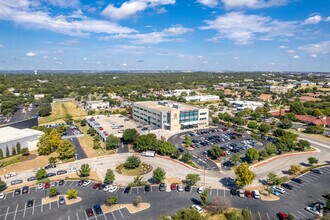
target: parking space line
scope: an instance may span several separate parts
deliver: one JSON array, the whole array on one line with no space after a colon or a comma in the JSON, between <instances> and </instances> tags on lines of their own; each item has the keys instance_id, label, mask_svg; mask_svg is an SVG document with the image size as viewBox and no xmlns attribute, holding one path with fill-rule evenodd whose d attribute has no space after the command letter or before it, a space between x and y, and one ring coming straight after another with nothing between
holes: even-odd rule
<instances>
[{"instance_id":1,"label":"parking space line","mask_svg":"<svg viewBox=\"0 0 330 220\"><path fill-rule=\"evenodd\" d=\"M291 214L298 220L300 219L292 213Z\"/></svg>"},{"instance_id":2,"label":"parking space line","mask_svg":"<svg viewBox=\"0 0 330 220\"><path fill-rule=\"evenodd\" d=\"M302 209L304 212L314 217L315 215L311 213L304 209Z\"/></svg>"},{"instance_id":3,"label":"parking space line","mask_svg":"<svg viewBox=\"0 0 330 220\"><path fill-rule=\"evenodd\" d=\"M14 198L15 194L15 192L13 192L12 198Z\"/></svg>"},{"instance_id":4,"label":"parking space line","mask_svg":"<svg viewBox=\"0 0 330 220\"><path fill-rule=\"evenodd\" d=\"M73 185L74 181L73 180L69 186L70 187Z\"/></svg>"},{"instance_id":5,"label":"parking space line","mask_svg":"<svg viewBox=\"0 0 330 220\"><path fill-rule=\"evenodd\" d=\"M25 218L26 208L27 205L26 204L24 205L23 218Z\"/></svg>"},{"instance_id":6,"label":"parking space line","mask_svg":"<svg viewBox=\"0 0 330 220\"><path fill-rule=\"evenodd\" d=\"M107 218L105 214L103 212L103 215L105 219L106 220L107 220Z\"/></svg>"},{"instance_id":7,"label":"parking space line","mask_svg":"<svg viewBox=\"0 0 330 220\"><path fill-rule=\"evenodd\" d=\"M18 203L15 210L15 212L13 220L17 219L16 218L18 207Z\"/></svg>"},{"instance_id":8,"label":"parking space line","mask_svg":"<svg viewBox=\"0 0 330 220\"><path fill-rule=\"evenodd\" d=\"M152 189L154 187L150 187L151 189L151 194L153 192Z\"/></svg>"},{"instance_id":9,"label":"parking space line","mask_svg":"<svg viewBox=\"0 0 330 220\"><path fill-rule=\"evenodd\" d=\"M41 212L43 212L43 203L41 203Z\"/></svg>"},{"instance_id":10,"label":"parking space line","mask_svg":"<svg viewBox=\"0 0 330 220\"><path fill-rule=\"evenodd\" d=\"M85 211L84 213L87 220L88 218L88 217Z\"/></svg>"},{"instance_id":11,"label":"parking space line","mask_svg":"<svg viewBox=\"0 0 330 220\"><path fill-rule=\"evenodd\" d=\"M270 218L268 212L266 212L267 219L270 220Z\"/></svg>"},{"instance_id":12,"label":"parking space line","mask_svg":"<svg viewBox=\"0 0 330 220\"><path fill-rule=\"evenodd\" d=\"M51 203L49 203L49 208L51 211L52 205L51 207Z\"/></svg>"},{"instance_id":13,"label":"parking space line","mask_svg":"<svg viewBox=\"0 0 330 220\"><path fill-rule=\"evenodd\" d=\"M8 206L5 216L5 220L7 219L7 217L9 210L10 207Z\"/></svg>"},{"instance_id":14,"label":"parking space line","mask_svg":"<svg viewBox=\"0 0 330 220\"><path fill-rule=\"evenodd\" d=\"M37 192L37 187L35 187L35 192Z\"/></svg>"},{"instance_id":15,"label":"parking space line","mask_svg":"<svg viewBox=\"0 0 330 220\"><path fill-rule=\"evenodd\" d=\"M5 200L8 193L7 192L4 196L4 200Z\"/></svg>"},{"instance_id":16,"label":"parking space line","mask_svg":"<svg viewBox=\"0 0 330 220\"><path fill-rule=\"evenodd\" d=\"M258 212L259 220L262 220L260 214L258 210Z\"/></svg>"},{"instance_id":17,"label":"parking space line","mask_svg":"<svg viewBox=\"0 0 330 220\"><path fill-rule=\"evenodd\" d=\"M224 190L224 197L226 197L225 191L227 190Z\"/></svg>"},{"instance_id":18,"label":"parking space line","mask_svg":"<svg viewBox=\"0 0 330 220\"><path fill-rule=\"evenodd\" d=\"M112 211L111 213L112 215L115 220L116 220L116 218L114 214L113 213Z\"/></svg>"},{"instance_id":19,"label":"parking space line","mask_svg":"<svg viewBox=\"0 0 330 220\"><path fill-rule=\"evenodd\" d=\"M57 205L59 209L59 200L57 200Z\"/></svg>"},{"instance_id":20,"label":"parking space line","mask_svg":"<svg viewBox=\"0 0 330 220\"><path fill-rule=\"evenodd\" d=\"M219 189L217 189L217 196L219 196Z\"/></svg>"},{"instance_id":21,"label":"parking space line","mask_svg":"<svg viewBox=\"0 0 330 220\"><path fill-rule=\"evenodd\" d=\"M68 220L70 220L70 216L68 214Z\"/></svg>"},{"instance_id":22,"label":"parking space line","mask_svg":"<svg viewBox=\"0 0 330 220\"><path fill-rule=\"evenodd\" d=\"M124 217L124 216L121 211L121 209L117 210L119 211L122 217L123 219Z\"/></svg>"},{"instance_id":23,"label":"parking space line","mask_svg":"<svg viewBox=\"0 0 330 220\"><path fill-rule=\"evenodd\" d=\"M212 187L210 190L210 193L209 193L211 197L212 193Z\"/></svg>"},{"instance_id":24,"label":"parking space line","mask_svg":"<svg viewBox=\"0 0 330 220\"><path fill-rule=\"evenodd\" d=\"M137 194L139 194L139 187L137 187Z\"/></svg>"},{"instance_id":25,"label":"parking space line","mask_svg":"<svg viewBox=\"0 0 330 220\"><path fill-rule=\"evenodd\" d=\"M77 220L80 220L79 217L78 213L76 213Z\"/></svg>"},{"instance_id":26,"label":"parking space line","mask_svg":"<svg viewBox=\"0 0 330 220\"><path fill-rule=\"evenodd\" d=\"M62 186L65 187L67 183L67 182L66 180Z\"/></svg>"},{"instance_id":27,"label":"parking space line","mask_svg":"<svg viewBox=\"0 0 330 220\"><path fill-rule=\"evenodd\" d=\"M32 215L34 215L35 206L35 202L34 201L32 208Z\"/></svg>"}]
</instances>

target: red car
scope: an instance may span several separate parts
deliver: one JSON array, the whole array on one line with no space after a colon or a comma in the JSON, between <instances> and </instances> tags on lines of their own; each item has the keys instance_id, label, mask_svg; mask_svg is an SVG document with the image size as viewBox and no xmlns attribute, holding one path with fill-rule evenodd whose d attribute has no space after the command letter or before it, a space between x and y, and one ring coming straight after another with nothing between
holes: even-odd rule
<instances>
[{"instance_id":1,"label":"red car","mask_svg":"<svg viewBox=\"0 0 330 220\"><path fill-rule=\"evenodd\" d=\"M172 183L171 186L171 190L176 190L177 188L176 183Z\"/></svg>"},{"instance_id":2,"label":"red car","mask_svg":"<svg viewBox=\"0 0 330 220\"><path fill-rule=\"evenodd\" d=\"M220 154L222 155L219 155L225 157L226 155L225 151L224 153Z\"/></svg>"},{"instance_id":3,"label":"red car","mask_svg":"<svg viewBox=\"0 0 330 220\"><path fill-rule=\"evenodd\" d=\"M252 196L252 192L250 191L245 191L245 194L247 198L251 198Z\"/></svg>"},{"instance_id":4,"label":"red car","mask_svg":"<svg viewBox=\"0 0 330 220\"><path fill-rule=\"evenodd\" d=\"M287 220L288 218L288 214L284 212L279 212L277 215L280 220Z\"/></svg>"},{"instance_id":5,"label":"red car","mask_svg":"<svg viewBox=\"0 0 330 220\"><path fill-rule=\"evenodd\" d=\"M50 183L48 182L46 182L44 188L47 189L50 187Z\"/></svg>"},{"instance_id":6,"label":"red car","mask_svg":"<svg viewBox=\"0 0 330 220\"><path fill-rule=\"evenodd\" d=\"M86 213L88 217L90 217L94 215L94 213L92 209L91 208L87 208L89 209L86 209Z\"/></svg>"},{"instance_id":7,"label":"red car","mask_svg":"<svg viewBox=\"0 0 330 220\"><path fill-rule=\"evenodd\" d=\"M93 189L98 189L101 185L101 183L96 183L93 185Z\"/></svg>"}]
</instances>

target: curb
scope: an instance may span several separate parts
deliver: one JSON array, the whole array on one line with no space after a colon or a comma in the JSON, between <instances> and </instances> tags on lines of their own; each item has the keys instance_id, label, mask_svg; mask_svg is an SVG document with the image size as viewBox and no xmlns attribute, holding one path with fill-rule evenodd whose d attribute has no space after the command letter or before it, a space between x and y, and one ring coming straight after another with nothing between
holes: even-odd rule
<instances>
[{"instance_id":1,"label":"curb","mask_svg":"<svg viewBox=\"0 0 330 220\"><path fill-rule=\"evenodd\" d=\"M158 157L174 162L179 164L189 169L194 170L199 172L203 172L204 171L193 167L191 167L191 166L180 161L176 160L166 157L158 155L155 156Z\"/></svg>"}]
</instances>

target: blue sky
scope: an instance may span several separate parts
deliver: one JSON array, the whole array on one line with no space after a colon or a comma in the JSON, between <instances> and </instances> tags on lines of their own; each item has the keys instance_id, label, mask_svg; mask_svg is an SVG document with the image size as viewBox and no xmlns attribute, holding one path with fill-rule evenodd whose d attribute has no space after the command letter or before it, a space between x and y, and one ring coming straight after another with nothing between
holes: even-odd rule
<instances>
[{"instance_id":1,"label":"blue sky","mask_svg":"<svg viewBox=\"0 0 330 220\"><path fill-rule=\"evenodd\" d=\"M216 71L229 70L258 71L330 71L330 0L99 0L0 0L0 70L34 70L154 70L207 70Z\"/></svg>"}]
</instances>

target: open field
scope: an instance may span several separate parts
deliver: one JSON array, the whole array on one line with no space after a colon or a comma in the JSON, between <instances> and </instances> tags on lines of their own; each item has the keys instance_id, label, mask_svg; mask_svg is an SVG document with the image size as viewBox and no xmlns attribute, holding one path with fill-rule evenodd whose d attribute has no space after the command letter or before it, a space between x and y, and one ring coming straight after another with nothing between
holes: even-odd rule
<instances>
[{"instance_id":1,"label":"open field","mask_svg":"<svg viewBox=\"0 0 330 220\"><path fill-rule=\"evenodd\" d=\"M58 102L50 104L52 105L52 112L50 116L44 117L39 118L39 124L56 123L64 122L64 120L63 120L66 114L68 114L68 113L72 115L74 120L75 119L80 118L87 115L87 114L82 108L78 107L76 103L74 102Z\"/></svg>"}]
</instances>

